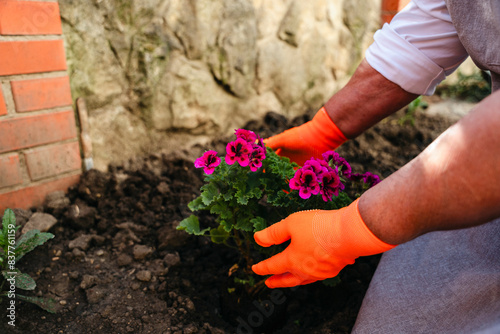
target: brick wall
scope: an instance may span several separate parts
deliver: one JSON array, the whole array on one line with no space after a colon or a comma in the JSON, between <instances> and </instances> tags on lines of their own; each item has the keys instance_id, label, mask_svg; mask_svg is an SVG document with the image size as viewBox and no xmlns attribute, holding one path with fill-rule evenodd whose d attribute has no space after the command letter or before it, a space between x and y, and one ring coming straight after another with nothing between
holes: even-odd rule
<instances>
[{"instance_id":1,"label":"brick wall","mask_svg":"<svg viewBox=\"0 0 500 334\"><path fill-rule=\"evenodd\" d=\"M28 208L42 204L47 194L57 190L64 190L77 182L81 173L81 159L66 63L58 1L0 0L0 216L6 208Z\"/></svg>"}]
</instances>

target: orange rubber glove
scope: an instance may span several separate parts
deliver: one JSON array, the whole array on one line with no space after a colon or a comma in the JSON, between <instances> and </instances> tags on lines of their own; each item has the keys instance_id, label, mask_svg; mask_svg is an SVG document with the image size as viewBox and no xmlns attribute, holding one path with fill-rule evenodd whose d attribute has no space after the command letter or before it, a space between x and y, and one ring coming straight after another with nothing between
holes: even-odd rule
<instances>
[{"instance_id":1,"label":"orange rubber glove","mask_svg":"<svg viewBox=\"0 0 500 334\"><path fill-rule=\"evenodd\" d=\"M271 137L264 140L265 144L272 149L279 155L287 157L301 166L305 163L304 162L312 157L321 158L321 154L327 151L335 149L347 140L347 139L337 126L331 120L323 106L316 114L312 120L302 125L287 130L280 134Z\"/></svg>"},{"instance_id":2,"label":"orange rubber glove","mask_svg":"<svg viewBox=\"0 0 500 334\"><path fill-rule=\"evenodd\" d=\"M358 206L358 199L347 207L337 210L318 210L300 211L265 229L256 233L254 237L256 242L263 247L279 244L291 239L289 246L282 252L253 266L253 271L259 275L274 275L266 280L266 284L269 288L286 287L307 284L335 276L347 265L354 263L355 259L359 257L381 253L395 247L380 240L368 229L359 213Z\"/></svg>"}]
</instances>

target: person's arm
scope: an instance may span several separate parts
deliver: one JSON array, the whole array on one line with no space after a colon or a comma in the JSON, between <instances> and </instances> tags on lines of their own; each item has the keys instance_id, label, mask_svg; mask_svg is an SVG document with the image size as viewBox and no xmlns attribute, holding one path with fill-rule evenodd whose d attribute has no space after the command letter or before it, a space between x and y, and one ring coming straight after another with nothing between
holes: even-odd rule
<instances>
[{"instance_id":1,"label":"person's arm","mask_svg":"<svg viewBox=\"0 0 500 334\"><path fill-rule=\"evenodd\" d=\"M385 25L374 35L374 42L366 52L366 56L346 86L332 97L310 122L266 139L266 145L275 150L278 154L286 156L300 165L312 156L320 157L323 152L335 149L346 140L353 138L385 117L395 112L420 95L430 95L434 92L436 85L457 68L467 55L459 40L446 8L444 1L420 0L409 5L392 20L390 25Z\"/></svg>"},{"instance_id":2,"label":"person's arm","mask_svg":"<svg viewBox=\"0 0 500 334\"><path fill-rule=\"evenodd\" d=\"M500 126L500 90L478 104L474 110L446 131L415 159L362 195L359 202L359 211L368 228L380 239L391 244L401 244L429 231L464 228L484 223L500 216L500 136L498 130Z\"/></svg>"},{"instance_id":3,"label":"person's arm","mask_svg":"<svg viewBox=\"0 0 500 334\"><path fill-rule=\"evenodd\" d=\"M351 78L347 85L334 95L330 99L324 106L331 119L348 139L354 138L381 120L397 111L418 97L418 95L407 92L398 85L388 80L377 71L370 66L366 60L363 60Z\"/></svg>"}]
</instances>

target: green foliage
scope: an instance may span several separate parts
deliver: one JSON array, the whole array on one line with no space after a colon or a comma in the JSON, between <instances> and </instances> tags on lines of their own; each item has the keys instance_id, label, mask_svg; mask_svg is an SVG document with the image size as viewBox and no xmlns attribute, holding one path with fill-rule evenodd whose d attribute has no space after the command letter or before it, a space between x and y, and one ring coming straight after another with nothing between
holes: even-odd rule
<instances>
[{"instance_id":1,"label":"green foliage","mask_svg":"<svg viewBox=\"0 0 500 334\"><path fill-rule=\"evenodd\" d=\"M194 214L180 222L178 229L196 235L210 235L215 242L226 242L234 230L246 233L253 233L265 228L296 211L310 209L337 209L347 205L351 202L347 195L342 194L330 202L324 202L320 196L313 196L306 200L300 198L297 191L290 191L288 183L293 176L298 165L292 162L287 158L278 156L273 150L267 149L266 157L263 161L263 165L257 172L251 172L248 167L242 167L237 164L228 165L222 157L220 165L216 168L212 174L205 177L206 184L201 187L201 194L187 205L193 211L208 211L216 216L217 227L213 228L207 227L202 230L198 219Z\"/></svg>"},{"instance_id":2,"label":"green foliage","mask_svg":"<svg viewBox=\"0 0 500 334\"><path fill-rule=\"evenodd\" d=\"M187 232L191 234L198 235L203 235L205 232L209 230L209 228L202 230L200 230L199 221L197 216L193 215L191 215L191 216L185 219L181 222L177 228L177 229L181 230L185 230Z\"/></svg>"},{"instance_id":3,"label":"green foliage","mask_svg":"<svg viewBox=\"0 0 500 334\"><path fill-rule=\"evenodd\" d=\"M416 99L409 103L408 107L405 111L405 115L401 117L398 121L399 124L402 125L409 123L414 126L415 118L415 112L419 109L425 109L428 107L428 103L422 99L422 95L416 98Z\"/></svg>"},{"instance_id":4,"label":"green foliage","mask_svg":"<svg viewBox=\"0 0 500 334\"><path fill-rule=\"evenodd\" d=\"M437 87L436 94L444 98L449 98L451 97L472 102L478 102L491 94L491 86L489 76L486 72L477 72L471 75L465 75L458 71L458 81L451 85L442 84Z\"/></svg>"},{"instance_id":5,"label":"green foliage","mask_svg":"<svg viewBox=\"0 0 500 334\"><path fill-rule=\"evenodd\" d=\"M0 233L0 268L1 272L0 283L0 296L8 296L11 298L12 289L3 290L4 284L11 285L18 289L30 291L35 289L36 283L28 274L20 272L16 267L17 261L38 246L42 245L48 240L55 236L50 233L43 233L37 230L31 230L21 236L17 242L15 241L16 233L21 226L16 225L15 213L10 209L6 209L2 219L2 229ZM26 301L31 302L52 313L55 313L55 302L51 299L24 296L15 292L15 297Z\"/></svg>"},{"instance_id":6,"label":"green foliage","mask_svg":"<svg viewBox=\"0 0 500 334\"><path fill-rule=\"evenodd\" d=\"M20 239L17 241L15 246L16 262L20 260L23 256L31 251L38 246L44 244L47 240L51 239L55 236L50 233L43 233L37 230L30 230L22 235Z\"/></svg>"}]
</instances>

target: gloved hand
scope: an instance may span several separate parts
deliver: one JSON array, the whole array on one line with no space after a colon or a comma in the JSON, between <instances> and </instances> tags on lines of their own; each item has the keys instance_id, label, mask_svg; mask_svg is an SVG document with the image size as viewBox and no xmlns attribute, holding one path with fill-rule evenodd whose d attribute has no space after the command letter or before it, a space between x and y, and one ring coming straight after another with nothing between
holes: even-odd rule
<instances>
[{"instance_id":1,"label":"gloved hand","mask_svg":"<svg viewBox=\"0 0 500 334\"><path fill-rule=\"evenodd\" d=\"M306 284L336 276L346 265L351 264L360 256L366 256L384 252L395 247L380 240L368 229L359 213L358 206L358 199L347 207L337 210L318 210L300 211L265 229L256 233L254 237L256 242L263 247L279 244L291 239L289 246L282 252L253 266L253 271L259 275L274 275L266 280L266 284L269 288L284 287L289 287Z\"/></svg>"},{"instance_id":2,"label":"gloved hand","mask_svg":"<svg viewBox=\"0 0 500 334\"><path fill-rule=\"evenodd\" d=\"M345 136L333 122L328 115L323 106L317 113L312 120L302 125L287 130L280 134L271 137L264 140L265 144L272 149L279 155L288 157L291 160L302 166L304 162L312 157L321 158L321 154L327 151L335 149L347 140Z\"/></svg>"}]
</instances>

